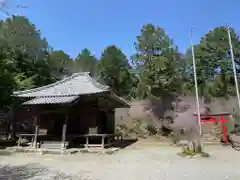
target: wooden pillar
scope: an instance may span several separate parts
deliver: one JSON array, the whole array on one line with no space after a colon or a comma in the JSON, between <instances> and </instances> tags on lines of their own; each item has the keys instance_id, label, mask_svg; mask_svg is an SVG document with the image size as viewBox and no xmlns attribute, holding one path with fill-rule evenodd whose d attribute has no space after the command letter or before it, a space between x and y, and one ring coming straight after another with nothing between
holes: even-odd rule
<instances>
[{"instance_id":1,"label":"wooden pillar","mask_svg":"<svg viewBox=\"0 0 240 180\"><path fill-rule=\"evenodd\" d=\"M35 129L34 142L34 148L37 148L37 140L39 131L39 127L38 116L36 116L34 117L35 121Z\"/></svg>"},{"instance_id":2,"label":"wooden pillar","mask_svg":"<svg viewBox=\"0 0 240 180\"><path fill-rule=\"evenodd\" d=\"M66 115L66 117L65 121L63 125L62 136L62 150L66 148L65 146L66 138L67 124L68 119L68 115Z\"/></svg>"},{"instance_id":3,"label":"wooden pillar","mask_svg":"<svg viewBox=\"0 0 240 180\"><path fill-rule=\"evenodd\" d=\"M89 137L87 135L86 140L86 148L89 148Z\"/></svg>"},{"instance_id":4,"label":"wooden pillar","mask_svg":"<svg viewBox=\"0 0 240 180\"><path fill-rule=\"evenodd\" d=\"M105 146L105 140L104 142L105 137L103 136L102 135L101 147L104 148Z\"/></svg>"},{"instance_id":5,"label":"wooden pillar","mask_svg":"<svg viewBox=\"0 0 240 180\"><path fill-rule=\"evenodd\" d=\"M22 145L21 144L22 138L20 135L17 143L18 143L18 146Z\"/></svg>"},{"instance_id":6,"label":"wooden pillar","mask_svg":"<svg viewBox=\"0 0 240 180\"><path fill-rule=\"evenodd\" d=\"M110 134L114 134L116 132L116 128L114 127L116 127L115 118L115 110L113 109L108 109L107 112L107 121L106 119L108 133Z\"/></svg>"}]
</instances>

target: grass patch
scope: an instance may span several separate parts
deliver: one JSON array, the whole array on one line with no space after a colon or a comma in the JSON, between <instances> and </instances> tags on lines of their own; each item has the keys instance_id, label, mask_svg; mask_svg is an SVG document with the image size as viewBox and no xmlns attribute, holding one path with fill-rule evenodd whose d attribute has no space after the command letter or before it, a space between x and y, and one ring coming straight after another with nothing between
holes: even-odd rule
<instances>
[{"instance_id":1,"label":"grass patch","mask_svg":"<svg viewBox=\"0 0 240 180\"><path fill-rule=\"evenodd\" d=\"M182 156L194 156L198 153L195 153L194 151L187 147L188 148L183 148L182 153L181 151Z\"/></svg>"},{"instance_id":2,"label":"grass patch","mask_svg":"<svg viewBox=\"0 0 240 180\"><path fill-rule=\"evenodd\" d=\"M195 152L191 149L187 147L185 147L181 150L183 151L177 154L180 155L182 157L193 157L197 155L200 155L200 157L210 157L210 155L209 154L205 152L197 153Z\"/></svg>"}]
</instances>

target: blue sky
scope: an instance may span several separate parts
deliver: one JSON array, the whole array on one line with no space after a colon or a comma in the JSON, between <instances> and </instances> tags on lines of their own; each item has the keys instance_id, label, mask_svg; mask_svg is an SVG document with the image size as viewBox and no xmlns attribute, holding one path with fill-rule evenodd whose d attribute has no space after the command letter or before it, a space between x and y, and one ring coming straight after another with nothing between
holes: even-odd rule
<instances>
[{"instance_id":1,"label":"blue sky","mask_svg":"<svg viewBox=\"0 0 240 180\"><path fill-rule=\"evenodd\" d=\"M134 43L136 36L140 34L140 30L143 25L147 23L152 23L161 27L171 36L179 47L180 52L184 52L190 45L189 35L191 26L194 25L193 40L196 44L204 34L215 27L221 25L228 24L233 27L240 33L240 20L237 18L239 14L240 0L159 0L111 0L41 0L27 0L23 1L17 0L19 2L23 2L29 8L19 10L13 9L16 13L27 16L41 31L42 35L47 38L50 45L57 50L63 50L72 57L76 57L79 52L84 48L89 48L98 58L106 46L113 44L117 45L126 55L130 56L135 53Z\"/></svg>"}]
</instances>

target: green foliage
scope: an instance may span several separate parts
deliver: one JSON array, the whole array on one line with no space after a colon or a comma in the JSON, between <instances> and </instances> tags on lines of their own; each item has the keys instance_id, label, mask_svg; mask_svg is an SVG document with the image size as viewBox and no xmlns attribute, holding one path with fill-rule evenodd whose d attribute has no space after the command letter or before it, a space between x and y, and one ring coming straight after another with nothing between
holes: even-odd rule
<instances>
[{"instance_id":1,"label":"green foliage","mask_svg":"<svg viewBox=\"0 0 240 180\"><path fill-rule=\"evenodd\" d=\"M198 154L199 154L199 153L196 153L193 149L191 149L188 147L183 147L182 152L178 154L181 156L185 157L185 156L189 157L193 157L197 155ZM209 157L211 156L207 153L205 152L201 152L200 151L200 156L203 157Z\"/></svg>"},{"instance_id":2,"label":"green foliage","mask_svg":"<svg viewBox=\"0 0 240 180\"><path fill-rule=\"evenodd\" d=\"M183 147L182 150L181 155L186 156L195 156L196 154L196 152L188 147Z\"/></svg>"},{"instance_id":3,"label":"green foliage","mask_svg":"<svg viewBox=\"0 0 240 180\"><path fill-rule=\"evenodd\" d=\"M233 73L230 55L228 38L227 29L224 27L217 27L212 31L208 32L202 39L199 45L197 45L196 57L197 61L197 69L198 81L200 88L200 93L203 97L207 96L218 97L229 97L230 95L234 95L234 89ZM240 59L239 58L240 42L238 37L233 29L231 29L232 38L232 42L234 47L236 60ZM217 73L215 69L220 67L221 71Z\"/></svg>"},{"instance_id":4,"label":"green foliage","mask_svg":"<svg viewBox=\"0 0 240 180\"><path fill-rule=\"evenodd\" d=\"M34 25L26 18L21 16L13 16L13 17L1 22L0 29L1 33L0 42L0 89L2 95L0 109L7 110L11 108L13 101L11 94L15 90L20 90L27 89L46 84L53 81L51 81L50 67L46 62L48 45L45 39L42 39L40 35L40 31L36 29Z\"/></svg>"},{"instance_id":5,"label":"green foliage","mask_svg":"<svg viewBox=\"0 0 240 180\"><path fill-rule=\"evenodd\" d=\"M74 65L72 60L69 56L69 55L64 52L60 50L61 51L52 51L49 55L48 62L47 60L51 73L51 75L55 77L56 81L57 80L61 79L64 75L68 75L73 71Z\"/></svg>"},{"instance_id":6,"label":"green foliage","mask_svg":"<svg viewBox=\"0 0 240 180\"><path fill-rule=\"evenodd\" d=\"M0 109L4 110L8 110L10 107L12 103L12 97L10 96L13 90L13 89L16 85L11 72L12 67L12 63L10 63L7 55L7 51L2 47L1 46L0 57L0 91L1 95L0 102Z\"/></svg>"},{"instance_id":7,"label":"green foliage","mask_svg":"<svg viewBox=\"0 0 240 180\"><path fill-rule=\"evenodd\" d=\"M146 129L149 133L149 135L156 135L158 132L156 127L152 124L147 124Z\"/></svg>"},{"instance_id":8,"label":"green foliage","mask_svg":"<svg viewBox=\"0 0 240 180\"><path fill-rule=\"evenodd\" d=\"M141 30L140 36L137 36L137 42L135 43L137 54L134 63L137 67L135 68L139 69L138 79L136 92L137 96L143 99L152 95L159 97L167 92L178 92L181 82L179 78L180 76L178 69L178 65L179 55L177 48L173 44L172 40L167 36L162 28L155 26L151 24L146 24Z\"/></svg>"},{"instance_id":9,"label":"green foliage","mask_svg":"<svg viewBox=\"0 0 240 180\"><path fill-rule=\"evenodd\" d=\"M124 55L120 49L113 45L106 48L102 54L101 58L100 59L98 67L101 80L106 84L109 85L116 94L121 96L126 97L128 96L131 90L132 86L132 76L129 70L130 69L130 65L128 64L128 60L125 55Z\"/></svg>"},{"instance_id":10,"label":"green foliage","mask_svg":"<svg viewBox=\"0 0 240 180\"><path fill-rule=\"evenodd\" d=\"M139 137L144 137L148 136L155 135L158 133L157 129L153 124L152 122L148 122L150 121L145 119L138 120L126 119L127 120L123 120L121 123L116 126L116 132L121 133L123 136L128 137L126 136L131 137L132 135L136 135Z\"/></svg>"},{"instance_id":11,"label":"green foliage","mask_svg":"<svg viewBox=\"0 0 240 180\"><path fill-rule=\"evenodd\" d=\"M8 43L11 48L16 49L27 54L32 61L42 60L46 57L46 53L48 48L48 44L46 40L47 39L42 39L41 36L40 31L36 29L35 25L30 22L29 21L26 17L22 16L12 16L12 17L3 22L2 26L4 35Z\"/></svg>"},{"instance_id":12,"label":"green foliage","mask_svg":"<svg viewBox=\"0 0 240 180\"><path fill-rule=\"evenodd\" d=\"M28 77L24 74L26 73L21 73L17 74L17 75L13 77L15 82L16 82L17 86L19 90L23 90L33 88L35 87L34 82L34 76L32 77Z\"/></svg>"},{"instance_id":13,"label":"green foliage","mask_svg":"<svg viewBox=\"0 0 240 180\"><path fill-rule=\"evenodd\" d=\"M82 51L77 57L75 61L76 66L74 67L76 67L75 71L82 72L89 72L93 74L94 75L98 74L97 73L97 58L91 54L90 50L89 50L86 48L82 50Z\"/></svg>"}]
</instances>

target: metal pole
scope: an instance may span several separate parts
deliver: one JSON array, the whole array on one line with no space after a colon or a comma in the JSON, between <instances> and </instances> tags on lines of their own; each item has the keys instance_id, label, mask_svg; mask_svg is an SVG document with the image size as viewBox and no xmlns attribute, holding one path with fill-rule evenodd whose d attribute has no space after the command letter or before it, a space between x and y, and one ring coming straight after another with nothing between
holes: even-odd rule
<instances>
[{"instance_id":1,"label":"metal pole","mask_svg":"<svg viewBox=\"0 0 240 180\"><path fill-rule=\"evenodd\" d=\"M197 110L198 116L199 132L201 136L202 133L201 123L200 110L199 103L198 88L197 81L196 68L195 55L194 51L194 47L192 39L192 34L193 26L191 29L191 35L190 37L191 41L192 57L193 64L194 78L195 86L196 100Z\"/></svg>"},{"instance_id":2,"label":"metal pole","mask_svg":"<svg viewBox=\"0 0 240 180\"><path fill-rule=\"evenodd\" d=\"M232 44L231 39L231 34L230 29L227 25L227 29L228 35L229 45L231 56L232 66L233 68L234 78L236 89L237 98L238 104L239 110L240 108L240 99L239 94L238 81L237 77L236 68L234 57Z\"/></svg>"}]
</instances>

